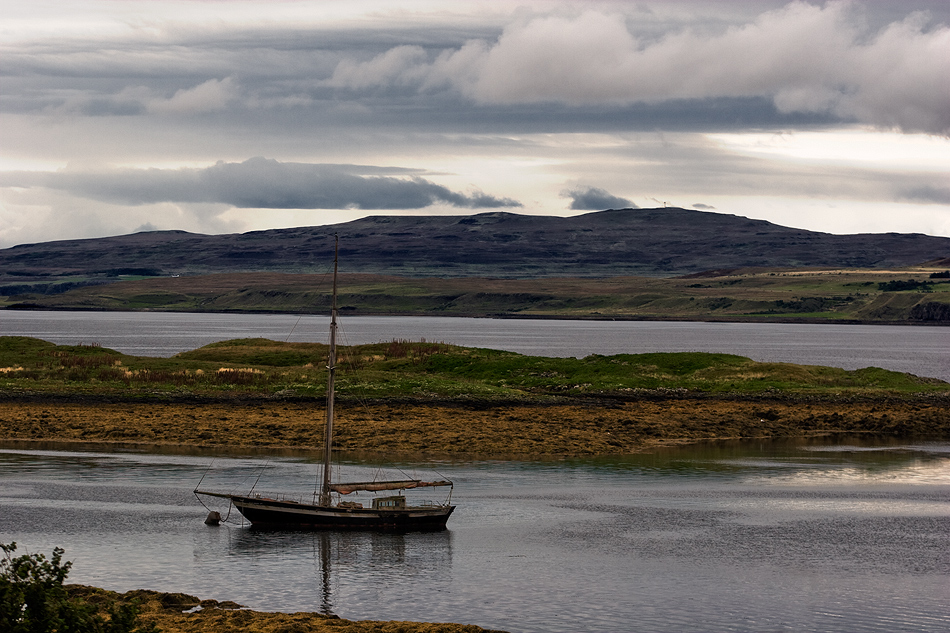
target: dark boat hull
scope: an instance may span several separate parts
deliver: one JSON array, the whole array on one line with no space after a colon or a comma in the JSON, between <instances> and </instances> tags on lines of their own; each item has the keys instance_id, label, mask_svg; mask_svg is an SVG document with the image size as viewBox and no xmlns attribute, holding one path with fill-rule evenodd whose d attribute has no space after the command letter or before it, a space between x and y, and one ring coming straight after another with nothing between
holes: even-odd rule
<instances>
[{"instance_id":1,"label":"dark boat hull","mask_svg":"<svg viewBox=\"0 0 950 633\"><path fill-rule=\"evenodd\" d=\"M447 520L456 507L452 505L412 507L395 510L327 507L266 498L229 495L229 500L254 527L326 530L402 531L445 531Z\"/></svg>"}]
</instances>

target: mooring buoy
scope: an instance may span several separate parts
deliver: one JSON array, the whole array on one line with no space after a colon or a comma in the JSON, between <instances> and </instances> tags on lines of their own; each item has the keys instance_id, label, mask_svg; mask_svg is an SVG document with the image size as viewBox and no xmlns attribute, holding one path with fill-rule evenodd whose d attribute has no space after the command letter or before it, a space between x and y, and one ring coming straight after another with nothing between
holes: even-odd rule
<instances>
[{"instance_id":1,"label":"mooring buoy","mask_svg":"<svg viewBox=\"0 0 950 633\"><path fill-rule=\"evenodd\" d=\"M218 526L221 520L221 516L219 512L215 511L210 511L207 517L204 522L206 525L213 526Z\"/></svg>"}]
</instances>

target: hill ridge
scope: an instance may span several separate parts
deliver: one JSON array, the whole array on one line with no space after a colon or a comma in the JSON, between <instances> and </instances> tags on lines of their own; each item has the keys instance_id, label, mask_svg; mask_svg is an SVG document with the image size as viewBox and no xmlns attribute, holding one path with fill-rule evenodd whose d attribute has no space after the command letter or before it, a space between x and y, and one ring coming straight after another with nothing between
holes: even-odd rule
<instances>
[{"instance_id":1,"label":"hill ridge","mask_svg":"<svg viewBox=\"0 0 950 633\"><path fill-rule=\"evenodd\" d=\"M497 211L468 215L372 215L340 224L251 231L244 233L210 235L177 230L143 232L117 236L25 244L0 250L0 281L7 283L66 276L107 277L123 270L139 270L156 276L229 272L323 272L331 258L333 234L341 237L341 257L347 271L411 277L494 277L503 278L647 276L670 277L728 268L784 268L815 267L870 268L904 267L950 257L950 238L898 233L837 235L787 227L741 216L671 207L648 209L612 209L565 217L521 214Z\"/></svg>"}]
</instances>

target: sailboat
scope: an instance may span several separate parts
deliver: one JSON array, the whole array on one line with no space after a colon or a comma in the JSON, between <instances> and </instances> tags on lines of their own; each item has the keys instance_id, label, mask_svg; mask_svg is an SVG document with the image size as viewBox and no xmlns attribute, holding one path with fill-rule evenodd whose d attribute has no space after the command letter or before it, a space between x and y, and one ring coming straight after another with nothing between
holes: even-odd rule
<instances>
[{"instance_id":1,"label":"sailboat","mask_svg":"<svg viewBox=\"0 0 950 633\"><path fill-rule=\"evenodd\" d=\"M430 531L444 530L449 517L456 507L450 504L453 482L446 480L426 481L419 479L407 479L391 481L333 482L331 466L334 416L337 322L337 282L339 241L337 237L335 248L330 330L327 395L322 480L320 488L314 491L312 502L306 503L283 497L270 497L252 492L244 495L207 491L195 489L194 494L227 499L255 527L331 530ZM449 498L443 503L426 502L419 505L411 505L403 493L409 489L446 486L450 488ZM339 500L343 496L359 491L375 492L392 491L394 495L373 497L371 507L363 507L363 503Z\"/></svg>"}]
</instances>

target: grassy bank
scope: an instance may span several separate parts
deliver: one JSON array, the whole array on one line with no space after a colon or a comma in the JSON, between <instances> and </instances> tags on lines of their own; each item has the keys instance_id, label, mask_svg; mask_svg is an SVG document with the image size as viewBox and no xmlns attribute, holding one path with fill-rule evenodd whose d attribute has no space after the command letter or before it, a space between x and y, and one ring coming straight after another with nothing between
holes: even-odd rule
<instances>
[{"instance_id":1,"label":"grassy bank","mask_svg":"<svg viewBox=\"0 0 950 633\"><path fill-rule=\"evenodd\" d=\"M596 398L625 399L670 394L808 394L818 397L859 396L894 397L922 393L945 393L950 387L947 382L878 368L851 370L783 363L761 363L736 355L699 352L593 355L581 359L528 356L512 352L421 342L396 341L340 348L338 359L337 393L342 397L367 401L402 399L418 403L446 402L509 403L537 404ZM277 342L265 339L243 339L219 342L169 358L131 356L94 345L62 346L27 337L0 337L0 390L7 394L22 393L152 399L223 398L314 399L325 395L327 348L322 344Z\"/></svg>"},{"instance_id":2,"label":"grassy bank","mask_svg":"<svg viewBox=\"0 0 950 633\"><path fill-rule=\"evenodd\" d=\"M838 433L950 438L950 386L947 382L873 368L851 371L825 367L756 362L734 355L693 353L592 356L583 359L531 357L513 353L438 344L397 342L343 348L340 358L336 444L342 451L468 456L588 455L632 452L663 442L756 437L786 437ZM62 346L24 337L0 337L0 438L10 440L315 449L321 445L326 346L255 339L220 342L167 359L129 356L97 346Z\"/></svg>"}]
</instances>

